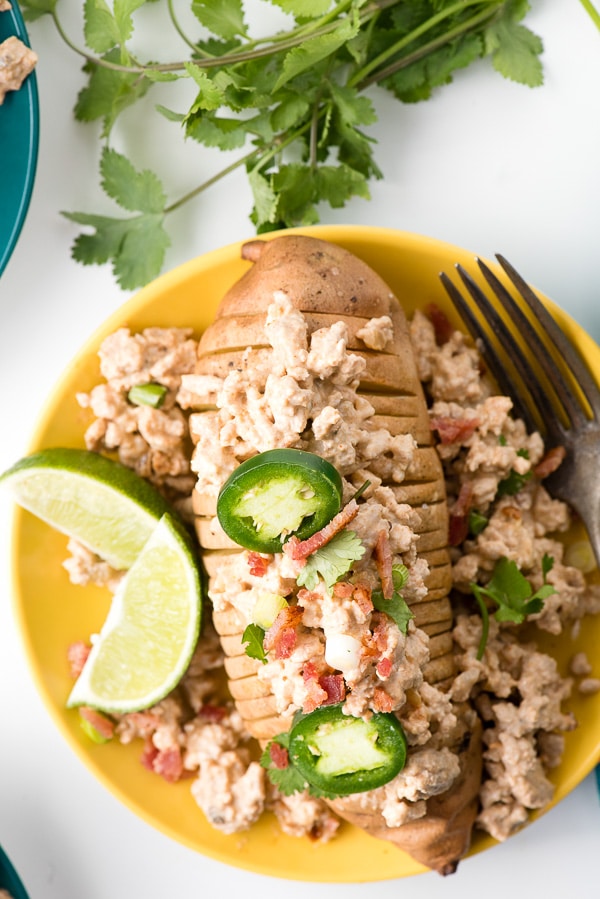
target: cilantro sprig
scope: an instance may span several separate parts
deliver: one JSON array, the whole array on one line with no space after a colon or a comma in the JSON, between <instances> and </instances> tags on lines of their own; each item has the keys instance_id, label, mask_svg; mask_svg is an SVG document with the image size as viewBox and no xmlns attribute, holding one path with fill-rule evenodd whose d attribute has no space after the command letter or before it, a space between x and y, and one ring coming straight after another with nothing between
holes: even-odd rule
<instances>
[{"instance_id":1,"label":"cilantro sprig","mask_svg":"<svg viewBox=\"0 0 600 899\"><path fill-rule=\"evenodd\" d=\"M245 628L242 635L242 644L245 648L245 654L251 658L258 660L266 664L268 660L264 647L265 630L257 624L251 622Z\"/></svg>"},{"instance_id":2,"label":"cilantro sprig","mask_svg":"<svg viewBox=\"0 0 600 899\"><path fill-rule=\"evenodd\" d=\"M408 569L403 564L395 564L392 568L392 575L394 590L392 595L388 600L384 597L382 591L378 590L372 591L371 598L374 608L389 615L402 633L406 635L409 622L414 616L400 592L407 582L408 578Z\"/></svg>"},{"instance_id":3,"label":"cilantro sprig","mask_svg":"<svg viewBox=\"0 0 600 899\"><path fill-rule=\"evenodd\" d=\"M491 600L497 607L494 616L497 621L506 622L523 623L529 615L542 611L545 599L556 592L555 588L547 582L547 576L554 563L554 558L545 553L542 562L543 585L534 593L531 583L522 573L514 561L504 557L496 563L491 577L486 586L471 583L471 590L478 604L482 617L482 634L477 654L479 660L483 657L489 633L489 613L485 598Z\"/></svg>"},{"instance_id":4,"label":"cilantro sprig","mask_svg":"<svg viewBox=\"0 0 600 899\"><path fill-rule=\"evenodd\" d=\"M522 23L530 7L527 0L341 0L270 0L290 16L289 28L260 38L252 34L250 6L241 0L187 0L193 30L179 18L184 4L167 0L166 6L149 0L84 0L81 42L69 35L60 16L67 0L20 0L27 21L49 16L68 47L82 59L87 80L73 108L77 121L100 124L100 176L103 189L119 209L112 215L68 211L65 216L85 230L74 243L73 256L83 264L112 264L117 281L125 290L144 285L161 270L170 240L165 226L169 215L238 169L245 169L254 202L249 215L258 233L318 222L323 203L338 209L354 197L370 199L369 182L383 175L374 157L375 141L368 131L377 120L376 94L364 92L377 84L403 103L427 100L436 89L451 82L454 72L486 57L502 76L532 87L542 84L541 40ZM191 185L181 197L168 198L168 147L165 147L165 172L151 173L116 150L112 143L117 122L124 133L139 126L122 117L126 110L139 105L148 117L160 115L173 134L228 154L226 166ZM142 13L147 31L165 30L165 15L184 52L179 59L155 60L153 47L145 53L135 24ZM181 99L169 100L170 83L184 81L193 89L188 108L177 108ZM155 102L156 86L160 86L162 103Z\"/></svg>"},{"instance_id":5,"label":"cilantro sprig","mask_svg":"<svg viewBox=\"0 0 600 899\"><path fill-rule=\"evenodd\" d=\"M302 792L308 788L308 784L298 770L290 761L288 756L286 765L279 767L274 763L271 751L272 744L276 744L284 749L286 755L289 748L289 733L284 732L276 736L268 743L261 756L260 763L265 769L270 780L284 795L289 796L298 792Z\"/></svg>"},{"instance_id":6,"label":"cilantro sprig","mask_svg":"<svg viewBox=\"0 0 600 899\"><path fill-rule=\"evenodd\" d=\"M314 590L322 578L328 590L331 591L336 582L350 570L353 562L361 559L365 552L365 548L357 534L350 530L344 529L337 534L326 544L308 556L305 564L300 571L297 578L298 585L303 586L310 590Z\"/></svg>"}]
</instances>

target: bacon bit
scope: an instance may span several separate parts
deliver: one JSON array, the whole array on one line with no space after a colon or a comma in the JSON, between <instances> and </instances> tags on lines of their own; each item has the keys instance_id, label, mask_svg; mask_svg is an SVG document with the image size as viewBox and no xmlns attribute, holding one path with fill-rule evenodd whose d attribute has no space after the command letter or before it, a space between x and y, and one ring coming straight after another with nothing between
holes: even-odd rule
<instances>
[{"instance_id":1,"label":"bacon bit","mask_svg":"<svg viewBox=\"0 0 600 899\"><path fill-rule=\"evenodd\" d=\"M304 588L299 588L297 595L298 600L304 605L308 602L317 600L321 599L321 595L317 592L308 590Z\"/></svg>"},{"instance_id":2,"label":"bacon bit","mask_svg":"<svg viewBox=\"0 0 600 899\"><path fill-rule=\"evenodd\" d=\"M374 555L382 587L382 591L384 599L391 599L394 592L392 569L392 556L388 530L379 530L374 550Z\"/></svg>"},{"instance_id":3,"label":"bacon bit","mask_svg":"<svg viewBox=\"0 0 600 899\"><path fill-rule=\"evenodd\" d=\"M379 652L383 654L388 649L388 637L389 639L388 625L386 620L386 616L382 615L377 623L373 632L373 636L375 644Z\"/></svg>"},{"instance_id":4,"label":"bacon bit","mask_svg":"<svg viewBox=\"0 0 600 899\"><path fill-rule=\"evenodd\" d=\"M323 705L335 704L344 700L346 695L346 687L344 679L341 674L326 674L321 676L318 680L319 685L326 694L326 698L323 702Z\"/></svg>"},{"instance_id":5,"label":"bacon bit","mask_svg":"<svg viewBox=\"0 0 600 899\"><path fill-rule=\"evenodd\" d=\"M210 723L219 723L227 716L228 710L224 707L211 704L203 704L198 712L198 717L199 717Z\"/></svg>"},{"instance_id":6,"label":"bacon bit","mask_svg":"<svg viewBox=\"0 0 600 899\"><path fill-rule=\"evenodd\" d=\"M566 450L564 446L557 446L547 451L543 458L533 469L535 476L542 479L551 474L559 468L566 455Z\"/></svg>"},{"instance_id":7,"label":"bacon bit","mask_svg":"<svg viewBox=\"0 0 600 899\"><path fill-rule=\"evenodd\" d=\"M337 598L342 599L346 599L351 597L356 589L354 584L349 582L341 581L335 583L333 587L333 595Z\"/></svg>"},{"instance_id":8,"label":"bacon bit","mask_svg":"<svg viewBox=\"0 0 600 899\"><path fill-rule=\"evenodd\" d=\"M75 679L79 677L87 659L91 651L91 645L81 641L70 644L67 651L67 659L69 664L71 676Z\"/></svg>"},{"instance_id":9,"label":"bacon bit","mask_svg":"<svg viewBox=\"0 0 600 899\"><path fill-rule=\"evenodd\" d=\"M374 608L371 597L371 590L364 585L357 585L354 591L353 598L359 607L362 613L366 615L373 611Z\"/></svg>"},{"instance_id":10,"label":"bacon bit","mask_svg":"<svg viewBox=\"0 0 600 899\"><path fill-rule=\"evenodd\" d=\"M364 615L368 614L374 609L371 597L371 591L369 587L363 584L355 584L345 581L340 581L333 585L333 594L336 599L351 599L355 601Z\"/></svg>"},{"instance_id":11,"label":"bacon bit","mask_svg":"<svg viewBox=\"0 0 600 899\"><path fill-rule=\"evenodd\" d=\"M440 440L443 445L452 444L457 442L464 443L471 437L480 423L479 419L475 417L471 418L453 418L449 416L433 416L430 420L430 428L438 432Z\"/></svg>"},{"instance_id":12,"label":"bacon bit","mask_svg":"<svg viewBox=\"0 0 600 899\"><path fill-rule=\"evenodd\" d=\"M249 551L247 559L251 575L255 576L262 577L266 574L269 564L273 557L272 555L264 556L259 553L254 551Z\"/></svg>"},{"instance_id":13,"label":"bacon bit","mask_svg":"<svg viewBox=\"0 0 600 899\"><path fill-rule=\"evenodd\" d=\"M440 346L448 342L455 330L447 315L434 303L429 303L426 307L425 311L433 326L437 345Z\"/></svg>"},{"instance_id":14,"label":"bacon bit","mask_svg":"<svg viewBox=\"0 0 600 899\"><path fill-rule=\"evenodd\" d=\"M302 541L293 536L284 544L283 549L286 554L296 561L305 559L314 552L327 544L334 536L345 528L358 514L359 506L355 499L352 499L323 528Z\"/></svg>"},{"instance_id":15,"label":"bacon bit","mask_svg":"<svg viewBox=\"0 0 600 899\"><path fill-rule=\"evenodd\" d=\"M327 698L327 692L322 688L317 680L309 679L305 683L307 694L303 704L303 712L307 714L324 704L324 703Z\"/></svg>"},{"instance_id":16,"label":"bacon bit","mask_svg":"<svg viewBox=\"0 0 600 899\"><path fill-rule=\"evenodd\" d=\"M469 530L468 517L464 515L458 515L450 514L449 519L448 541L449 545L455 547L461 545L468 536Z\"/></svg>"},{"instance_id":17,"label":"bacon bit","mask_svg":"<svg viewBox=\"0 0 600 899\"><path fill-rule=\"evenodd\" d=\"M322 673L319 669L314 661L308 660L305 664L302 672L303 676L303 680L305 684L312 680L318 680Z\"/></svg>"},{"instance_id":18,"label":"bacon bit","mask_svg":"<svg viewBox=\"0 0 600 899\"><path fill-rule=\"evenodd\" d=\"M144 746L140 760L142 765L148 770L154 772L154 762L158 754L158 750L150 737L147 737L145 741Z\"/></svg>"},{"instance_id":19,"label":"bacon bit","mask_svg":"<svg viewBox=\"0 0 600 899\"><path fill-rule=\"evenodd\" d=\"M307 693L303 703L303 713L309 713L313 711L324 703L328 695L326 690L320 685L320 679L323 675L323 673L314 661L309 660L305 663L302 674L304 683Z\"/></svg>"},{"instance_id":20,"label":"bacon bit","mask_svg":"<svg viewBox=\"0 0 600 899\"><path fill-rule=\"evenodd\" d=\"M376 667L377 675L383 679L385 679L389 677L392 671L392 660L388 657L383 657L378 663Z\"/></svg>"},{"instance_id":21,"label":"bacon bit","mask_svg":"<svg viewBox=\"0 0 600 899\"><path fill-rule=\"evenodd\" d=\"M450 546L458 546L467 538L469 529L468 520L468 514L471 508L473 499L473 489L471 483L466 482L460 488L459 494L453 506L449 516L449 532L448 541Z\"/></svg>"},{"instance_id":22,"label":"bacon bit","mask_svg":"<svg viewBox=\"0 0 600 899\"><path fill-rule=\"evenodd\" d=\"M361 658L363 660L370 660L379 658L380 654L380 651L376 644L376 641L372 635L364 637L363 636Z\"/></svg>"},{"instance_id":23,"label":"bacon bit","mask_svg":"<svg viewBox=\"0 0 600 899\"><path fill-rule=\"evenodd\" d=\"M105 739L109 740L114 736L115 722L96 710L87 706L79 706L79 712L80 716L91 725L98 734Z\"/></svg>"},{"instance_id":24,"label":"bacon bit","mask_svg":"<svg viewBox=\"0 0 600 899\"><path fill-rule=\"evenodd\" d=\"M289 754L287 749L275 741L272 741L269 747L269 755L274 767L280 770L286 769L289 765Z\"/></svg>"},{"instance_id":25,"label":"bacon bit","mask_svg":"<svg viewBox=\"0 0 600 899\"><path fill-rule=\"evenodd\" d=\"M374 705L377 711L382 712L389 712L393 711L394 705L393 699L391 697L385 690L377 686L374 691Z\"/></svg>"},{"instance_id":26,"label":"bacon bit","mask_svg":"<svg viewBox=\"0 0 600 899\"><path fill-rule=\"evenodd\" d=\"M292 606L281 610L278 614L272 626L266 631L263 644L266 651L274 650L276 660L290 657L297 643L297 629L301 622L303 611L302 606Z\"/></svg>"},{"instance_id":27,"label":"bacon bit","mask_svg":"<svg viewBox=\"0 0 600 899\"><path fill-rule=\"evenodd\" d=\"M183 772L183 761L181 751L179 746L173 746L159 750L152 764L153 771L161 776L169 783L175 783L180 779Z\"/></svg>"}]
</instances>

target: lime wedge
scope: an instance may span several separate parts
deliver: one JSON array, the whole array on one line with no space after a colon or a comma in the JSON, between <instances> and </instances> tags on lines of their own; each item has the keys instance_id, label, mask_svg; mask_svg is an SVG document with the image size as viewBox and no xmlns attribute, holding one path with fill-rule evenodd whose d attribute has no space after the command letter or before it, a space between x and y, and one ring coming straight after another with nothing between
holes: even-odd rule
<instances>
[{"instance_id":1,"label":"lime wedge","mask_svg":"<svg viewBox=\"0 0 600 899\"><path fill-rule=\"evenodd\" d=\"M69 448L54 448L43 450L22 459L0 476L0 484L6 484L11 490L17 503L68 536L74 537L118 570L130 567L149 538L161 516L170 510L168 503L154 487L130 469L95 452Z\"/></svg>"},{"instance_id":2,"label":"lime wedge","mask_svg":"<svg viewBox=\"0 0 600 899\"><path fill-rule=\"evenodd\" d=\"M67 701L67 707L85 705L110 713L122 713L144 709L156 703L176 686L188 665L198 638L201 609L201 586L199 570L190 538L170 515L166 514L160 521L115 593L107 618Z\"/></svg>"}]
</instances>

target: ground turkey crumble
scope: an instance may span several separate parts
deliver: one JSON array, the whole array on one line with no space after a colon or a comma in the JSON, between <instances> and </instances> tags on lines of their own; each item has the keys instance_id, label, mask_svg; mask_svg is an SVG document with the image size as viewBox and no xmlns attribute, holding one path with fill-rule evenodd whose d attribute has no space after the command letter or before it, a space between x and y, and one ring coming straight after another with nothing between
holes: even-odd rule
<instances>
[{"instance_id":1,"label":"ground turkey crumble","mask_svg":"<svg viewBox=\"0 0 600 899\"><path fill-rule=\"evenodd\" d=\"M600 688L587 658L573 658L570 679L559 676L555 661L521 638L519 628L491 620L484 657L477 659L483 621L468 602L471 581L486 582L499 558L514 559L536 589L543 582L542 559L545 553L555 558L548 579L556 591L532 619L539 628L557 634L600 610L600 588L588 584L581 570L565 563L563 545L556 537L571 524L567 506L549 497L534 470L546 458L542 440L511 417L511 400L493 395L474 347L459 331L440 339L430 318L417 311L410 327L421 379L428 393L432 429L437 435L449 493L454 589L465 605L455 620L454 637L459 672L448 694L425 682L420 671L427 654L426 636L411 622L405 634L341 584L336 597L321 587L297 595L303 617L294 657L265 664L261 677L273 683L281 713L307 707L310 698L298 673L306 660L325 659L327 632L342 632L360 643L375 629L396 674L385 687L394 708L403 710L401 719L411 750L406 767L390 784L362 795L365 807L379 807L391 828L426 814L426 797L447 790L459 772L456 757L445 745L462 728L455 711L470 702L484 723L484 777L478 826L503 840L526 821L530 809L542 808L553 797L547 771L560 763L564 733L576 724L561 708L575 681L583 694ZM413 549L411 507L400 510L381 480L397 467L401 478L410 458L411 440L360 433L372 408L353 391L362 361L346 352L344 326L325 329L309 343L301 320L279 296L270 313L268 328L277 356L259 375L260 389L251 390L237 371L223 380L193 374L197 346L189 330L152 328L135 335L124 327L104 341L99 354L105 382L77 399L95 415L86 432L86 445L95 451L117 453L121 461L152 481L188 514L189 496L197 480L209 496L243 457L248 445L270 448L286 435L304 433L311 399L312 440L302 447L329 457L345 474L345 499L368 477L372 479L371 502L352 525L372 551L374 538L370 515L383 516L392 508L394 551L406 559L410 574L406 590L418 599L426 576ZM174 692L151 710L122 716L108 725L120 742L142 741L142 764L171 782L191 776L191 793L211 824L227 834L245 830L266 810L274 812L284 833L325 841L334 835L340 822L322 801L301 793L286 798L271 785L258 761L258 752L230 701L223 698L222 650L209 622L184 678ZM251 575L246 554L238 553L232 568L213 578L213 602L228 605L233 581L236 606L247 618L261 589L287 595L298 573L294 563L283 553L257 578ZM346 698L347 712L360 715L372 703L382 678L353 655L342 674L353 688ZM72 540L66 567L74 583L96 582L114 589L121 576ZM190 399L200 391L218 401L219 414L195 437L212 449L190 465L194 413L189 414ZM146 383L164 384L168 392L160 410L133 406L126 397L130 387ZM381 350L391 337L389 318L373 319L363 330L364 344ZM498 500L498 487L514 471L524 479L521 490ZM480 534L472 538L466 529L467 514L474 509L488 521ZM90 647L82 643L70 648L73 676L80 671ZM340 416L328 401L335 391L336 406L350 413ZM425 784L422 771L432 772Z\"/></svg>"},{"instance_id":2,"label":"ground turkey crumble","mask_svg":"<svg viewBox=\"0 0 600 899\"><path fill-rule=\"evenodd\" d=\"M528 434L522 421L511 418L512 400L494 395L480 360L469 339L456 330L441 339L429 317L418 311L410 326L421 378L428 390L431 426L439 438L438 450L444 466L449 495L454 591L466 598L472 582L485 584L502 557L514 561L536 590L544 583L543 558L548 555L554 561L546 580L556 591L545 600L542 610L526 619L542 630L558 636L568 626L575 634L584 615L600 613L600 585L587 583L583 571L565 562L565 548L559 537L572 525L568 505L550 497L543 485L543 475L552 470L554 462L538 433ZM490 628L483 658L477 659L483 619L465 604L465 612L458 614L454 631L459 672L450 691L455 700L472 700L484 724L484 778L480 793L481 809L476 825L502 841L526 822L529 810L546 807L554 792L546 773L560 763L565 733L577 725L572 716L563 712L562 704L572 692L573 678L560 676L555 660L537 649L535 642L523 642L519 627L509 622L498 624L490 611ZM477 537L468 532L469 513L476 512L487 522ZM582 675L578 689L592 669L580 658L571 663L571 673ZM516 474L519 488L513 495L498 489Z\"/></svg>"}]
</instances>

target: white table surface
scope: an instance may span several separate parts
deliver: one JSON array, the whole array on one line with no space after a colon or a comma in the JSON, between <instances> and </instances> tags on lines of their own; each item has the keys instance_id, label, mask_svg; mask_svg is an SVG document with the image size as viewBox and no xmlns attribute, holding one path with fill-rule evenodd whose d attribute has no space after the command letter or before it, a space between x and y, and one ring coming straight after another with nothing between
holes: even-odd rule
<instances>
[{"instance_id":1,"label":"white table surface","mask_svg":"<svg viewBox=\"0 0 600 899\"><path fill-rule=\"evenodd\" d=\"M545 86L535 91L503 80L484 62L458 74L453 84L424 104L406 107L378 93L377 159L386 179L372 185L372 201L355 201L344 210L323 209L321 221L380 225L430 235L489 256L501 251L535 284L600 339L600 113L600 37L577 0L537 0L528 22L544 39ZM455 875L444 880L432 873L399 882L335 885L284 882L229 867L184 848L139 820L93 779L57 732L32 683L11 608L9 558L12 508L6 496L0 498L0 841L19 870L33 899L153 899L214 894L299 899L307 893L322 899L387 899L400 894L407 899L486 895L487 899L543 893L546 899L576 895L582 899L600 896L597 865L600 848L600 805L592 774L550 813L506 843L462 863ZM69 259L76 228L59 215L61 210L101 211L109 208L96 186L99 143L94 126L77 125L70 112L82 80L79 61L61 43L49 21L30 26L30 36L40 56L38 78L41 106L41 136L36 185L22 236L0 282L0 368L3 408L0 471L26 452L33 425L56 378L89 334L126 299L108 268L84 267ZM169 269L200 253L251 235L249 192L242 174L208 193L171 222L173 242L165 267ZM158 147L149 134L137 158L164 171L174 197L223 164L220 157L178 140Z\"/></svg>"}]
</instances>

